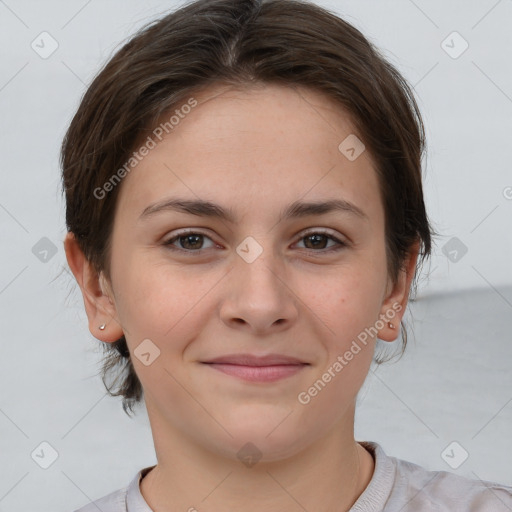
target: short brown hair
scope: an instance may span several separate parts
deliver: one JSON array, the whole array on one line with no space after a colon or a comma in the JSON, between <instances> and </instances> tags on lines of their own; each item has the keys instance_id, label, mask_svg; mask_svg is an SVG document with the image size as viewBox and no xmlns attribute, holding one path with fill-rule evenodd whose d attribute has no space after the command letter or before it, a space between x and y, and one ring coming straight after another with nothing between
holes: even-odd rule
<instances>
[{"instance_id":1,"label":"short brown hair","mask_svg":"<svg viewBox=\"0 0 512 512\"><path fill-rule=\"evenodd\" d=\"M61 155L62 176L66 202L66 222L68 230L74 234L87 260L110 280L110 246L116 201L121 185L114 187L103 199L97 199L94 194L130 157L142 135L154 127L163 114L185 102L193 94L217 83L240 87L256 84L276 84L307 87L324 94L348 111L358 134L376 163L380 189L385 211L386 252L389 275L395 280L413 244L420 242L420 252L413 283L415 292L418 271L431 250L431 236L435 236L426 214L422 188L421 161L425 148L424 126L411 88L400 74L357 29L330 11L303 0L197 0L143 27L111 58L95 78L85 93L63 141ZM111 396L122 396L125 413L141 400L143 391L131 361L124 336L113 343L103 343L107 358L103 360L102 379ZM407 340L407 333L402 322L403 353ZM116 367L115 379L108 384L107 377ZM378 364L385 360L376 358Z\"/></svg>"}]
</instances>

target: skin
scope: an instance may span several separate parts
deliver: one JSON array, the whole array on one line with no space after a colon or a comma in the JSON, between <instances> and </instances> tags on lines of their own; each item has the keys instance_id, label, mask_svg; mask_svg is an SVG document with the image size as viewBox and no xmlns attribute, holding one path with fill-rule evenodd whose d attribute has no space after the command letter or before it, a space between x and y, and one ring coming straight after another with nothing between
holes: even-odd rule
<instances>
[{"instance_id":1,"label":"skin","mask_svg":"<svg viewBox=\"0 0 512 512\"><path fill-rule=\"evenodd\" d=\"M241 91L219 86L194 96L200 103L122 181L112 237L111 282L94 272L69 233L65 241L66 257L81 289L92 335L109 344L125 334L135 369L142 384L159 464L139 484L145 500L153 510L250 511L342 511L350 508L370 482L374 469L373 456L353 438L356 397L369 371L376 340L370 337L367 344L306 406L298 402L298 393L308 390L364 330L399 303L402 309L393 317L394 330L385 321L377 336L384 341L394 341L405 309L418 254L418 245L412 247L409 259L395 284L387 275L384 229L384 212L374 165L368 150L351 162L337 148L354 131L347 113L318 92L270 85ZM200 362L229 353L288 354L310 364L294 375L271 383L247 382L212 369ZM171 196L209 200L234 211L235 222L171 211L160 212L140 221L139 216L148 205ZM366 220L348 213L336 212L278 221L280 212L292 202L334 199L347 199L365 212ZM132 354L143 339L150 339L161 352L148 367ZM238 255L235 249L250 235L264 250L251 264ZM262 458L249 468L236 455L248 441L256 446ZM205 238L174 240L175 252L163 244L185 228L193 228ZM348 244L339 250L326 252L339 244L322 236L316 247L309 236L324 230ZM104 332L97 327L106 322Z\"/></svg>"}]
</instances>

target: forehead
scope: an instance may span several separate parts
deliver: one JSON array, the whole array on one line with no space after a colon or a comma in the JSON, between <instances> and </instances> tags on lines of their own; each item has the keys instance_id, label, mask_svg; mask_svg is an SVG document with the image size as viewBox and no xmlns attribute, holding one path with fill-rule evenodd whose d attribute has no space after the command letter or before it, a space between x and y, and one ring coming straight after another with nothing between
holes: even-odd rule
<instances>
[{"instance_id":1,"label":"forehead","mask_svg":"<svg viewBox=\"0 0 512 512\"><path fill-rule=\"evenodd\" d=\"M154 137L156 144L128 175L124 178L118 207L123 208L128 202L131 211L141 212L148 204L175 193L196 198L211 199L230 206L234 198L248 206L249 197L259 204L272 200L292 202L306 195L305 199L314 200L342 193L345 199L362 204L379 201L378 183L373 161L368 151L364 151L354 160L347 158L345 141L359 140L348 113L321 93L309 89L269 85L240 89L220 85L203 90L184 100L183 105L196 103L194 107L180 109L180 104L161 117L161 126L167 129L160 140Z\"/></svg>"}]
</instances>

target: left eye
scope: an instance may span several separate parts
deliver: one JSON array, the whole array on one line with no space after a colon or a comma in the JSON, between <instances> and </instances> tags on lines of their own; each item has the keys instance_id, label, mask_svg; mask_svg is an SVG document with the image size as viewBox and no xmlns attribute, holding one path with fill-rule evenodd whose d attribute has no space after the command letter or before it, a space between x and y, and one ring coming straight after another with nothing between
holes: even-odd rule
<instances>
[{"instance_id":1,"label":"left eye","mask_svg":"<svg viewBox=\"0 0 512 512\"><path fill-rule=\"evenodd\" d=\"M215 243L207 235L197 232L190 231L176 235L162 244L173 250L188 252L199 252L205 247L202 247L205 239L213 243L210 247L215 246ZM331 234L322 232L312 232L302 236L298 243L305 241L306 249L315 252L327 252L340 249L346 246L347 244L339 240ZM326 249L326 244L329 241L334 242L334 247L332 246L326 250L322 251L314 250L317 249ZM181 247L176 247L175 244L177 241ZM310 247L307 246L309 243Z\"/></svg>"},{"instance_id":2,"label":"left eye","mask_svg":"<svg viewBox=\"0 0 512 512\"><path fill-rule=\"evenodd\" d=\"M316 232L305 235L299 240L310 241L313 249L317 248L325 249L325 241L329 240L335 242L336 249L330 248L327 250L335 250L340 248L346 245L345 243L339 240L335 237L327 233L321 232ZM309 250L311 250L311 247L305 247Z\"/></svg>"}]
</instances>

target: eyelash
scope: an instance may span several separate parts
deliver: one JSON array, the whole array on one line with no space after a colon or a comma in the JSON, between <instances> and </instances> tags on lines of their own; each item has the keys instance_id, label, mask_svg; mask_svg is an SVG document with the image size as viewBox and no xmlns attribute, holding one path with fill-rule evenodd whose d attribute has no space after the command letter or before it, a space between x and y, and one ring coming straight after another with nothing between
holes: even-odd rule
<instances>
[{"instance_id":1,"label":"eyelash","mask_svg":"<svg viewBox=\"0 0 512 512\"><path fill-rule=\"evenodd\" d=\"M322 254L335 252L347 247L348 247L348 244L340 240L327 231L317 230L303 234L298 241L302 241L303 239L313 235L323 235L338 244L337 246L326 249L317 250L311 249L304 249L310 254L316 254L320 253ZM173 237L164 242L163 245L170 250L189 254L196 253L200 254L207 249L202 249L194 250L184 249L172 246L173 243L183 237L189 235L200 235L211 240L211 237L199 231L192 230L188 230L179 233Z\"/></svg>"}]
</instances>

